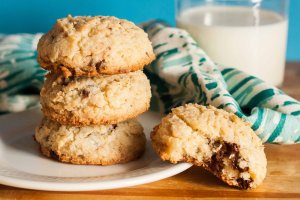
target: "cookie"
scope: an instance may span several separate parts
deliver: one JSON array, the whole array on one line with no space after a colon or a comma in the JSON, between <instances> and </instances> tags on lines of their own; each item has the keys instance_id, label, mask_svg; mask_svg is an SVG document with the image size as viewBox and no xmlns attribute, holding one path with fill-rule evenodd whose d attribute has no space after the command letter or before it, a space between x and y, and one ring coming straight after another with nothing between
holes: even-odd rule
<instances>
[{"instance_id":1,"label":"cookie","mask_svg":"<svg viewBox=\"0 0 300 200\"><path fill-rule=\"evenodd\" d=\"M111 75L102 75L95 77L76 77L68 78L52 73L48 74L44 85L41 91L41 96L40 100L42 107L42 111L45 116L62 124L68 125L79 126L103 124L114 124L123 121L127 119L134 118L140 114L148 110L150 104L151 92L149 80L142 71L131 72L131 73Z\"/></svg>"},{"instance_id":2,"label":"cookie","mask_svg":"<svg viewBox=\"0 0 300 200\"><path fill-rule=\"evenodd\" d=\"M110 74L125 73L140 70L146 65L150 63L155 57L151 44L146 33L140 28L131 22L113 17L107 16L97 16L93 17L87 16L79 16L75 17L70 16L58 20L52 29L41 38L38 44L38 60L41 66L56 73L61 73L65 76L95 76L101 74Z\"/></svg>"},{"instance_id":3,"label":"cookie","mask_svg":"<svg viewBox=\"0 0 300 200\"><path fill-rule=\"evenodd\" d=\"M43 118L41 124L36 128L35 139L39 144L42 154L60 161L69 163L78 164L109 165L128 162L139 158L144 152L146 140L142 127L137 120L134 119L125 121L114 125L99 125L80 127L75 127L63 125L49 119Z\"/></svg>"},{"instance_id":4,"label":"cookie","mask_svg":"<svg viewBox=\"0 0 300 200\"><path fill-rule=\"evenodd\" d=\"M267 163L262 142L251 128L249 124L233 114L220 109L217 109L211 106L207 107L195 104L188 104L172 109L172 112L162 119L161 123L155 128L151 134L152 143L155 150L163 160L167 160L173 163L182 162L188 162L198 166L202 166L208 170L228 184L243 189L247 189L254 188L262 182L266 175L266 169Z\"/></svg>"}]
</instances>

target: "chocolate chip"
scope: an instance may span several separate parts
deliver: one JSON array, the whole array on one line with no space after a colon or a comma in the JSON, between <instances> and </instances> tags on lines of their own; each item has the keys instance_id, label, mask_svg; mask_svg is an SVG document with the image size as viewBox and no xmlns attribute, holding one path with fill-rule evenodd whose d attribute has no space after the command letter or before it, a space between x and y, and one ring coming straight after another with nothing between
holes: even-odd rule
<instances>
[{"instance_id":1,"label":"chocolate chip","mask_svg":"<svg viewBox=\"0 0 300 200\"><path fill-rule=\"evenodd\" d=\"M249 170L249 168L243 168L245 169L240 168L238 164L239 156L239 148L237 144L216 141L211 144L212 148L217 149L221 146L221 147L218 152L217 152L212 156L210 161L208 164L208 165L211 169L212 170L217 173L221 173L222 169L224 168L223 159L225 158L229 159L230 163L232 167L240 172L244 172Z\"/></svg>"},{"instance_id":2,"label":"chocolate chip","mask_svg":"<svg viewBox=\"0 0 300 200\"><path fill-rule=\"evenodd\" d=\"M50 154L51 158L56 159L54 160L59 160L59 156L53 151L51 149Z\"/></svg>"},{"instance_id":3,"label":"chocolate chip","mask_svg":"<svg viewBox=\"0 0 300 200\"><path fill-rule=\"evenodd\" d=\"M213 154L210 160L206 162L207 166L209 167L212 172L218 176L221 176L222 170L225 166L223 161L225 158L229 160L229 165L234 169L238 170L240 173L249 171L249 167L245 167L243 170L238 164L238 162L240 158L239 151L239 146L236 144L232 143L228 143L220 141L214 141L209 143L212 149L219 150ZM247 189L250 187L250 183L254 181L252 179L248 180L245 180L241 178L238 178L237 181L239 185L237 186L242 189Z\"/></svg>"},{"instance_id":4,"label":"chocolate chip","mask_svg":"<svg viewBox=\"0 0 300 200\"><path fill-rule=\"evenodd\" d=\"M95 66L97 71L99 72L101 67L103 63L103 61L100 61L96 63Z\"/></svg>"},{"instance_id":5,"label":"chocolate chip","mask_svg":"<svg viewBox=\"0 0 300 200\"><path fill-rule=\"evenodd\" d=\"M239 148L237 144L230 144L230 148L232 152L237 152L235 153L239 152Z\"/></svg>"},{"instance_id":6,"label":"chocolate chip","mask_svg":"<svg viewBox=\"0 0 300 200\"><path fill-rule=\"evenodd\" d=\"M71 76L69 77L64 77L62 80L62 84L63 86L67 86L70 82L75 80L75 78Z\"/></svg>"},{"instance_id":7,"label":"chocolate chip","mask_svg":"<svg viewBox=\"0 0 300 200\"><path fill-rule=\"evenodd\" d=\"M117 128L117 124L112 124L109 128L108 132L111 133Z\"/></svg>"},{"instance_id":8,"label":"chocolate chip","mask_svg":"<svg viewBox=\"0 0 300 200\"><path fill-rule=\"evenodd\" d=\"M220 174L223 168L224 168L224 164L222 160L223 158L218 154L214 154L211 158L211 160L209 164L209 168L214 172L217 174Z\"/></svg>"},{"instance_id":9,"label":"chocolate chip","mask_svg":"<svg viewBox=\"0 0 300 200\"><path fill-rule=\"evenodd\" d=\"M65 78L62 83L63 86L67 86L68 84L67 80L66 82L65 80Z\"/></svg>"},{"instance_id":10,"label":"chocolate chip","mask_svg":"<svg viewBox=\"0 0 300 200\"><path fill-rule=\"evenodd\" d=\"M89 95L90 93L91 92L85 89L84 88L81 92L81 94L83 98L87 98Z\"/></svg>"},{"instance_id":11,"label":"chocolate chip","mask_svg":"<svg viewBox=\"0 0 300 200\"><path fill-rule=\"evenodd\" d=\"M245 167L243 170L242 168L243 172L249 171L249 167Z\"/></svg>"},{"instance_id":12,"label":"chocolate chip","mask_svg":"<svg viewBox=\"0 0 300 200\"><path fill-rule=\"evenodd\" d=\"M212 146L216 148L218 148L220 145L221 144L220 141L217 141L213 142Z\"/></svg>"},{"instance_id":13,"label":"chocolate chip","mask_svg":"<svg viewBox=\"0 0 300 200\"><path fill-rule=\"evenodd\" d=\"M227 150L229 154L229 157L228 157L231 162L233 168L239 170L241 172L245 171L241 169L238 164L239 154L239 148L237 144L231 144L227 143L226 146L227 146Z\"/></svg>"},{"instance_id":14,"label":"chocolate chip","mask_svg":"<svg viewBox=\"0 0 300 200\"><path fill-rule=\"evenodd\" d=\"M253 181L250 177L250 180L246 180L242 178L238 178L237 180L238 186L239 188L243 189L247 189L250 187L250 183Z\"/></svg>"}]
</instances>

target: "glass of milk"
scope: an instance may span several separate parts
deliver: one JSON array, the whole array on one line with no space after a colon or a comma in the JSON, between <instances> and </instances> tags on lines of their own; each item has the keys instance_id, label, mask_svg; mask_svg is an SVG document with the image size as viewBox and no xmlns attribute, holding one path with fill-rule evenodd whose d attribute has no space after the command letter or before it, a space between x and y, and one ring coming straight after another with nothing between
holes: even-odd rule
<instances>
[{"instance_id":1,"label":"glass of milk","mask_svg":"<svg viewBox=\"0 0 300 200\"><path fill-rule=\"evenodd\" d=\"M248 73L256 76L271 84L278 86L282 85L284 74L286 47L287 41L288 19L288 0L177 0L177 16L176 21L178 27L186 29L206 52L213 61L224 66L235 67Z\"/></svg>"}]
</instances>

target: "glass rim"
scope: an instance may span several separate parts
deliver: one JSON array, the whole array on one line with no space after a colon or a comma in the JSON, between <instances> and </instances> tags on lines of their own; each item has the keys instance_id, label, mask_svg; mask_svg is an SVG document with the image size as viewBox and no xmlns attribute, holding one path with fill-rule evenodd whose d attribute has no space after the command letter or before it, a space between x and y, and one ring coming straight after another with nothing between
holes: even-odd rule
<instances>
[{"instance_id":1,"label":"glass rim","mask_svg":"<svg viewBox=\"0 0 300 200\"><path fill-rule=\"evenodd\" d=\"M289 0L188 0L193 2L196 3L204 2L209 3L215 3L222 2L227 3L225 2L229 3L232 2L249 3L253 3L253 4L257 3L272 2L276 3L281 2L285 2L289 3L291 1ZM182 1L184 0L175 0L174 2L177 4Z\"/></svg>"},{"instance_id":2,"label":"glass rim","mask_svg":"<svg viewBox=\"0 0 300 200\"><path fill-rule=\"evenodd\" d=\"M189 8L193 6L208 5L215 5L222 6L222 5L226 6L226 4L237 4L235 5L230 5L233 6L239 6L252 7L256 6L262 9L266 6L269 5L275 5L275 7L270 9L278 13L279 13L286 18L288 18L289 8L290 4L290 0L176 0L174 1L175 5L175 9L176 17L183 10L187 8Z\"/></svg>"},{"instance_id":3,"label":"glass rim","mask_svg":"<svg viewBox=\"0 0 300 200\"><path fill-rule=\"evenodd\" d=\"M199 1L214 2L251 2L255 3L270 1L275 1L273 0L197 0ZM289 0L275 0L278 1L291 1ZM180 0L175 0L178 1L182 1ZM197 2L196 0L195 2Z\"/></svg>"}]
</instances>

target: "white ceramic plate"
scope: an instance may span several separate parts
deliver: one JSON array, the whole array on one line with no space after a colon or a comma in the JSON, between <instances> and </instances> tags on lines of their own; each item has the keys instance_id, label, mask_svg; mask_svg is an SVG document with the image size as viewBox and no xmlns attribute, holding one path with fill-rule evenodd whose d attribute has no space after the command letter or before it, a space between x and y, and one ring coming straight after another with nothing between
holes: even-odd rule
<instances>
[{"instance_id":1,"label":"white ceramic plate","mask_svg":"<svg viewBox=\"0 0 300 200\"><path fill-rule=\"evenodd\" d=\"M147 138L147 145L145 153L139 160L124 164L109 166L93 166L65 164L45 157L40 154L38 146L33 139L34 129L41 119L41 114L39 109L33 109L24 112L5 115L0 117L0 184L24 188L32 189L56 191L73 191L96 190L109 189L132 186L152 182L169 177L188 169L191 165L186 163L182 163L175 165L161 161L152 149L149 139L149 134L154 125L158 124L160 118L159 114L152 112L148 112L139 117L139 121L143 124Z\"/></svg>"}]
</instances>

